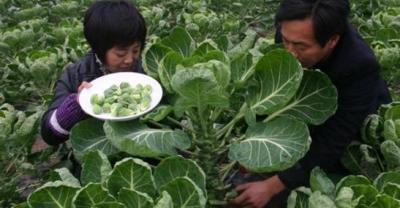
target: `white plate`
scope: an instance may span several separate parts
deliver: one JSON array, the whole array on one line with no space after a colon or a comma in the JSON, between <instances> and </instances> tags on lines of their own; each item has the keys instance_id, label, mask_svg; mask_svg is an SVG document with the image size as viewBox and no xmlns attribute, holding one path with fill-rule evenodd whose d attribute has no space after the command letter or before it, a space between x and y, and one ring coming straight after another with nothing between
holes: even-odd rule
<instances>
[{"instance_id":1,"label":"white plate","mask_svg":"<svg viewBox=\"0 0 400 208\"><path fill-rule=\"evenodd\" d=\"M163 92L161 86L158 81L157 81L151 77L144 74L132 72L118 72L102 76L90 82L93 85L89 88L84 88L80 93L78 99L79 103L83 110L85 112L91 116L102 120L123 121L131 120L136 118L150 111L158 105L161 100ZM108 113L94 114L90 100L92 95L97 94L103 94L106 89L115 84L118 86L122 82L128 82L132 86L136 86L137 84L148 85L152 86L151 100L150 107L144 111L137 114L127 116L119 117L115 117Z\"/></svg>"}]
</instances>

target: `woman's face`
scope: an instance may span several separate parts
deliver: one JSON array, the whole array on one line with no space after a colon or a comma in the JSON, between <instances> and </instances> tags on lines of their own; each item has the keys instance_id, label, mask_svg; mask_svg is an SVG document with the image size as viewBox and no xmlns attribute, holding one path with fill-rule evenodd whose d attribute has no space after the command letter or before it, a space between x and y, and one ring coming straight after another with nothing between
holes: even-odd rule
<instances>
[{"instance_id":1,"label":"woman's face","mask_svg":"<svg viewBox=\"0 0 400 208\"><path fill-rule=\"evenodd\" d=\"M110 72L117 72L130 71L135 65L140 56L141 48L141 44L138 42L136 42L131 45L125 47L115 46L108 50L105 55L106 67Z\"/></svg>"}]
</instances>

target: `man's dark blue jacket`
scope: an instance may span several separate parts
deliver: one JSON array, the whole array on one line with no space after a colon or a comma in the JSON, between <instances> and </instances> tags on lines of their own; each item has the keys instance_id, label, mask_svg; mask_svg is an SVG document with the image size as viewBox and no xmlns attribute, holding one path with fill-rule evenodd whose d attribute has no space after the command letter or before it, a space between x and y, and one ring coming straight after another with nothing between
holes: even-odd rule
<instances>
[{"instance_id":1,"label":"man's dark blue jacket","mask_svg":"<svg viewBox=\"0 0 400 208\"><path fill-rule=\"evenodd\" d=\"M310 171L317 165L329 173L343 173L344 169L340 163L340 159L346 148L353 140L358 138L359 131L363 122L367 115L375 112L381 104L390 102L391 100L387 87L379 73L379 65L373 52L367 44L353 27L349 25L331 55L325 60L315 65L312 69L319 69L327 74L337 89L338 93L338 107L336 113L321 125L310 127L310 131L312 142L309 152L293 167L277 174L287 188L291 189L304 185L308 187ZM281 35L278 31L276 37L276 42L281 42Z\"/></svg>"}]
</instances>

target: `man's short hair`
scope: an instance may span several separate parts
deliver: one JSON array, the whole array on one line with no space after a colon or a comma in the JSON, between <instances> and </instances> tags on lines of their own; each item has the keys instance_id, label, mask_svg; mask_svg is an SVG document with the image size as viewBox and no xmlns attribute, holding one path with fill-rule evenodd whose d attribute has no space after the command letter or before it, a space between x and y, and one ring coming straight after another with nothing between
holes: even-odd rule
<instances>
[{"instance_id":1,"label":"man's short hair","mask_svg":"<svg viewBox=\"0 0 400 208\"><path fill-rule=\"evenodd\" d=\"M117 1L108 0L106 1L97 1L87 10L84 19L84 34L87 41L92 49L97 55L100 60L105 64L105 56L107 51L115 46L119 46L123 47L128 46L136 42L139 42L142 49L144 48L146 35L147 32L144 19L133 4L125 0Z\"/></svg>"},{"instance_id":2,"label":"man's short hair","mask_svg":"<svg viewBox=\"0 0 400 208\"><path fill-rule=\"evenodd\" d=\"M280 5L275 17L275 23L278 28L280 23L284 21L297 20L302 20L307 18L311 18L313 25L314 35L319 45L323 47L332 36L337 35L342 35L346 29L348 22L348 16L350 11L349 4L348 0L283 0Z\"/></svg>"}]
</instances>

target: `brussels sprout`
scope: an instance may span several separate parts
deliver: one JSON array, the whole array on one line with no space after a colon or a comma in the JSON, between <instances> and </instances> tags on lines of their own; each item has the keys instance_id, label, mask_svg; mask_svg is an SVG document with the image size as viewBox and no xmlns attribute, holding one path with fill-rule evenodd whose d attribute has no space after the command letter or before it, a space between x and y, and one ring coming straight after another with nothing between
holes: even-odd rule
<instances>
[{"instance_id":1,"label":"brussels sprout","mask_svg":"<svg viewBox=\"0 0 400 208\"><path fill-rule=\"evenodd\" d=\"M139 84L133 87L127 82L121 82L119 86L113 85L105 90L104 95L93 95L91 98L91 102L93 106L93 110L96 114L105 113L109 113L114 116L126 116L138 113L145 110L150 106L151 100L151 95L152 89L151 85L144 85Z\"/></svg>"},{"instance_id":2,"label":"brussels sprout","mask_svg":"<svg viewBox=\"0 0 400 208\"><path fill-rule=\"evenodd\" d=\"M200 28L206 27L208 23L208 19L207 16L206 16L202 13L197 13L193 15L193 20L195 24L199 25Z\"/></svg>"},{"instance_id":3,"label":"brussels sprout","mask_svg":"<svg viewBox=\"0 0 400 208\"><path fill-rule=\"evenodd\" d=\"M131 85L127 82L121 82L120 87L122 89L131 87L129 86Z\"/></svg>"},{"instance_id":4,"label":"brussels sprout","mask_svg":"<svg viewBox=\"0 0 400 208\"><path fill-rule=\"evenodd\" d=\"M106 97L104 103L105 104L106 103L110 104L114 103L114 98L112 97Z\"/></svg>"},{"instance_id":5,"label":"brussels sprout","mask_svg":"<svg viewBox=\"0 0 400 208\"><path fill-rule=\"evenodd\" d=\"M110 113L111 111L111 104L107 103L104 103L103 108L103 112L106 113Z\"/></svg>"},{"instance_id":6,"label":"brussels sprout","mask_svg":"<svg viewBox=\"0 0 400 208\"><path fill-rule=\"evenodd\" d=\"M134 114L135 112L128 108L120 108L118 114L118 116L126 116Z\"/></svg>"},{"instance_id":7,"label":"brussels sprout","mask_svg":"<svg viewBox=\"0 0 400 208\"><path fill-rule=\"evenodd\" d=\"M124 88L121 90L122 94L130 94L134 92L134 89L130 87L125 87L127 88Z\"/></svg>"},{"instance_id":8,"label":"brussels sprout","mask_svg":"<svg viewBox=\"0 0 400 208\"><path fill-rule=\"evenodd\" d=\"M142 91L143 89L143 85L139 84L138 85L137 83L136 88L138 91Z\"/></svg>"},{"instance_id":9,"label":"brussels sprout","mask_svg":"<svg viewBox=\"0 0 400 208\"><path fill-rule=\"evenodd\" d=\"M132 98L133 98L137 101L139 101L141 98L141 94L132 94Z\"/></svg>"},{"instance_id":10,"label":"brussels sprout","mask_svg":"<svg viewBox=\"0 0 400 208\"><path fill-rule=\"evenodd\" d=\"M91 99L91 103L92 105L96 104L101 106L102 105L104 101L104 97L100 95L96 94L92 95Z\"/></svg>"},{"instance_id":11,"label":"brussels sprout","mask_svg":"<svg viewBox=\"0 0 400 208\"><path fill-rule=\"evenodd\" d=\"M129 104L128 107L130 109L133 111L137 111L137 105L135 104Z\"/></svg>"},{"instance_id":12,"label":"brussels sprout","mask_svg":"<svg viewBox=\"0 0 400 208\"><path fill-rule=\"evenodd\" d=\"M118 116L118 113L119 111L122 107L123 106L119 103L113 103L111 106L111 114L114 116Z\"/></svg>"},{"instance_id":13,"label":"brussels sprout","mask_svg":"<svg viewBox=\"0 0 400 208\"><path fill-rule=\"evenodd\" d=\"M101 114L102 112L102 107L100 105L94 104L93 106L93 110L94 114Z\"/></svg>"},{"instance_id":14,"label":"brussels sprout","mask_svg":"<svg viewBox=\"0 0 400 208\"><path fill-rule=\"evenodd\" d=\"M111 87L107 89L104 91L104 96L107 97L112 96L113 95L115 90Z\"/></svg>"},{"instance_id":15,"label":"brussels sprout","mask_svg":"<svg viewBox=\"0 0 400 208\"><path fill-rule=\"evenodd\" d=\"M186 29L190 32L197 32L201 29L200 28L197 24L193 23L190 23L186 25Z\"/></svg>"},{"instance_id":16,"label":"brussels sprout","mask_svg":"<svg viewBox=\"0 0 400 208\"><path fill-rule=\"evenodd\" d=\"M145 85L144 87L144 91L149 93L149 95L152 91L152 89L151 85Z\"/></svg>"}]
</instances>

